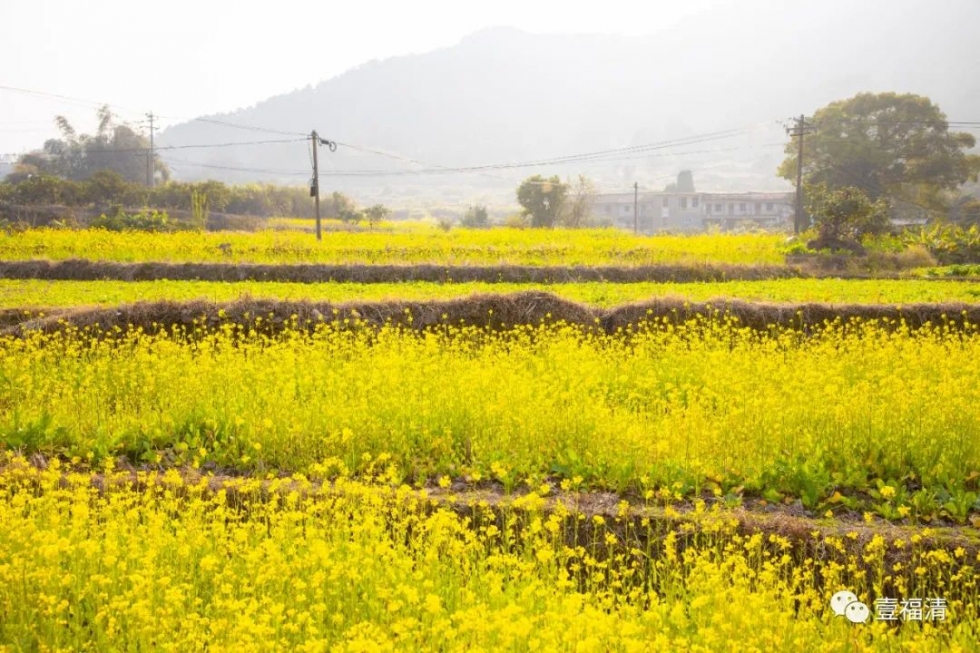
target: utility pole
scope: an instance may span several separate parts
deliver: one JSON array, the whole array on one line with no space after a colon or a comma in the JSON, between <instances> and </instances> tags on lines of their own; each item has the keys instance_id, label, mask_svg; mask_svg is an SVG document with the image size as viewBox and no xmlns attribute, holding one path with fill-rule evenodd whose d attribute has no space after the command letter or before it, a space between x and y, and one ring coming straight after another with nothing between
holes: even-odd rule
<instances>
[{"instance_id":1,"label":"utility pole","mask_svg":"<svg viewBox=\"0 0 980 653\"><path fill-rule=\"evenodd\" d=\"M794 223L794 233L798 235L807 225L804 225L807 221L804 214L803 201L803 188L802 184L803 172L804 148L804 135L808 132L809 126L806 122L806 116L801 114L797 120L794 128L787 130L793 137L798 138L797 170Z\"/></svg>"},{"instance_id":2,"label":"utility pole","mask_svg":"<svg viewBox=\"0 0 980 653\"><path fill-rule=\"evenodd\" d=\"M313 177L311 191L315 199L316 235L318 241L322 240L320 207L319 186L318 163L318 137L317 133L314 129L311 133L313 159Z\"/></svg>"},{"instance_id":3,"label":"utility pole","mask_svg":"<svg viewBox=\"0 0 980 653\"><path fill-rule=\"evenodd\" d=\"M155 115L151 112L147 114L149 121L150 145L149 150L149 154L147 162L147 186L151 188L154 186L154 121Z\"/></svg>"},{"instance_id":4,"label":"utility pole","mask_svg":"<svg viewBox=\"0 0 980 653\"><path fill-rule=\"evenodd\" d=\"M336 150L336 143L319 137L315 129L311 133L311 138L313 166L313 178L311 184L311 194L315 199L316 231L316 237L318 241L322 240L319 188L318 157L318 145L326 145L332 152Z\"/></svg>"},{"instance_id":5,"label":"utility pole","mask_svg":"<svg viewBox=\"0 0 980 653\"><path fill-rule=\"evenodd\" d=\"M638 234L638 182L634 182L634 235Z\"/></svg>"}]
</instances>

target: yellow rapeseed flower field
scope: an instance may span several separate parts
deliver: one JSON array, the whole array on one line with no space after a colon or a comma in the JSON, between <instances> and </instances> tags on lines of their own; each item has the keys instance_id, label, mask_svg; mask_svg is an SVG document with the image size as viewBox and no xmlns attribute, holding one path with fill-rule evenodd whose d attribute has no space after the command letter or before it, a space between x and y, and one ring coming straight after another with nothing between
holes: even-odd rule
<instances>
[{"instance_id":1,"label":"yellow rapeseed flower field","mask_svg":"<svg viewBox=\"0 0 980 653\"><path fill-rule=\"evenodd\" d=\"M904 304L926 302L977 302L980 298L979 284L920 280L803 279L690 283L607 283L599 282L544 284L467 282L459 283L408 282L400 283L320 283L165 281L65 281L0 279L0 308L59 308L92 305L110 305L140 301L207 299L213 301L229 301L244 297L295 300L304 299L335 302L397 300L404 301L457 298L479 293L505 294L526 290L543 290L563 298L601 307L609 307L655 297L675 296L694 301L728 298L777 302L881 303Z\"/></svg>"},{"instance_id":2,"label":"yellow rapeseed flower field","mask_svg":"<svg viewBox=\"0 0 980 653\"><path fill-rule=\"evenodd\" d=\"M433 227L401 232L331 232L320 242L303 232L267 230L255 233L195 232L164 233L39 229L7 234L0 231L0 260L52 259L57 260L75 258L108 261L126 261L395 264L435 263L449 265L483 264L564 265L643 265L670 262L783 263L780 247L786 236L775 234L663 236L653 237L637 236L615 229L567 230L530 230L497 228L489 230L453 230L448 233Z\"/></svg>"},{"instance_id":3,"label":"yellow rapeseed flower field","mask_svg":"<svg viewBox=\"0 0 980 653\"><path fill-rule=\"evenodd\" d=\"M878 535L856 548L844 548L842 539L807 535L810 545L798 546L781 536L740 535L720 511L701 511L696 529L629 522L616 517L590 519L568 507L544 514L528 496L519 507L471 506L464 514L434 504L422 493L404 486L383 488L341 478L331 485L315 486L300 476L264 486L255 479L232 479L223 484L186 479L174 472L131 477L105 469L102 477L64 471L56 461L43 472L16 456L4 455L0 465L0 650L101 651L129 650L200 651L693 651L975 651L978 635L976 560L919 542L888 541ZM881 621L851 623L831 610L831 597L843 588L868 603L882 596L943 598L942 620L931 612L901 627ZM805 552L820 548L830 551L819 558Z\"/></svg>"},{"instance_id":4,"label":"yellow rapeseed flower field","mask_svg":"<svg viewBox=\"0 0 980 653\"><path fill-rule=\"evenodd\" d=\"M900 507L926 518L942 514L964 522L976 508L980 458L980 336L975 328L928 327L917 331L869 323L831 326L805 334L787 328L761 334L724 320L704 318L678 326L653 323L630 334L600 335L562 324L517 327L500 332L450 326L420 334L392 327L375 330L345 320L273 336L250 334L229 323L219 330L150 335L138 330L112 337L69 329L53 334L0 339L0 440L8 448L96 460L123 455L139 463L210 464L236 469L307 471L325 458L338 459L352 474L366 470L380 454L389 456L394 479L408 481L476 473L512 485L528 478L580 476L589 485L634 492L675 484L682 495L748 493L773 502L795 499L820 512L867 508L892 519Z\"/></svg>"},{"instance_id":5,"label":"yellow rapeseed flower field","mask_svg":"<svg viewBox=\"0 0 980 653\"><path fill-rule=\"evenodd\" d=\"M345 315L320 306L322 322L302 325L296 317L268 330L265 313L234 325L224 310L181 327L98 330L30 321L0 337L0 653L27 651L827 651L974 651L980 649L980 545L980 325L945 322L916 329L900 323L856 320L803 328L747 328L726 317L701 317L680 325L657 319L613 333L552 320L488 328L443 322L425 330L369 324L370 308ZM0 260L84 258L97 261L488 265L780 264L783 235L636 236L615 231L451 230L415 225L369 232L329 232L322 243L298 232L148 234L45 230L0 234ZM725 297L781 302L896 303L976 301L975 285L943 282L792 279L701 284L328 284L0 280L5 323L49 309L167 299L422 300L536 289L602 308L668 294L698 301ZM880 612L896 605L905 617L856 623L834 612L842 590L845 604Z\"/></svg>"}]
</instances>

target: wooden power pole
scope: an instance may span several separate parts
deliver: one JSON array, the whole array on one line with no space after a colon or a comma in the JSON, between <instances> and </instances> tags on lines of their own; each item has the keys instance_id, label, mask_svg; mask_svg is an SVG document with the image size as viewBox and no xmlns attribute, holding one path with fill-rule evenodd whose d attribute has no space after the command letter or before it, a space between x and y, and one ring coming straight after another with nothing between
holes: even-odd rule
<instances>
[{"instance_id":1,"label":"wooden power pole","mask_svg":"<svg viewBox=\"0 0 980 653\"><path fill-rule=\"evenodd\" d=\"M149 120L149 150L147 162L147 176L146 185L151 188L154 186L155 177L154 172L154 161L155 157L154 144L154 120L155 116L151 111L147 116Z\"/></svg>"},{"instance_id":2,"label":"wooden power pole","mask_svg":"<svg viewBox=\"0 0 980 653\"><path fill-rule=\"evenodd\" d=\"M311 133L313 159L313 177L311 189L311 193L315 199L316 235L318 241L322 240L320 207L319 186L318 163L318 137L317 133L314 129Z\"/></svg>"},{"instance_id":3,"label":"wooden power pole","mask_svg":"<svg viewBox=\"0 0 980 653\"><path fill-rule=\"evenodd\" d=\"M797 168L794 222L794 233L798 235L802 229L803 230L808 226L806 218L804 214L803 195L803 185L804 137L807 132L809 125L807 125L805 115L801 115L796 121L796 125L788 132L794 137L798 139Z\"/></svg>"},{"instance_id":4,"label":"wooden power pole","mask_svg":"<svg viewBox=\"0 0 980 653\"><path fill-rule=\"evenodd\" d=\"M315 129L311 132L313 172L313 177L311 185L311 194L315 199L316 231L316 237L318 241L322 240L319 188L318 157L318 149L319 145L326 145L331 152L336 151L337 144L335 142L320 138Z\"/></svg>"},{"instance_id":5,"label":"wooden power pole","mask_svg":"<svg viewBox=\"0 0 980 653\"><path fill-rule=\"evenodd\" d=\"M638 234L638 182L634 182L634 235Z\"/></svg>"}]
</instances>

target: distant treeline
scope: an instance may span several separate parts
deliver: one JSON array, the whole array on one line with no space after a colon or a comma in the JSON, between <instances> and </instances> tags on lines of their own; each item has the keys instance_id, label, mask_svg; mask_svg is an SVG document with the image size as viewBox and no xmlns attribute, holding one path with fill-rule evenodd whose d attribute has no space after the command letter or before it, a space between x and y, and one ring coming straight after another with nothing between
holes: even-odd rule
<instances>
[{"instance_id":1,"label":"distant treeline","mask_svg":"<svg viewBox=\"0 0 980 653\"><path fill-rule=\"evenodd\" d=\"M40 174L17 180L0 182L0 202L23 206L93 207L99 210L108 210L114 207L138 208L143 207L164 210L193 210L196 202L204 202L208 211L263 217L314 217L314 206L307 187L293 187L264 184L228 185L218 181L190 182L170 181L152 188L126 180L112 171L99 171L83 182ZM322 216L333 217L342 207L336 207L338 197L345 206L345 196L335 193L324 195L321 199Z\"/></svg>"}]
</instances>

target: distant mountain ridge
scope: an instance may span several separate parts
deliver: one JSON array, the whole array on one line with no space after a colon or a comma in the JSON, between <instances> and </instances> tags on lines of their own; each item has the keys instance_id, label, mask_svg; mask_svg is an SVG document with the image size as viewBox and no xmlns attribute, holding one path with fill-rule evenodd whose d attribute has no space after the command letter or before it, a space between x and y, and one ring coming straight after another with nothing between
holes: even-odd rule
<instances>
[{"instance_id":1,"label":"distant mountain ridge","mask_svg":"<svg viewBox=\"0 0 980 653\"><path fill-rule=\"evenodd\" d=\"M811 4L751 0L686 19L671 29L643 36L532 34L509 28L491 28L471 34L454 47L367 63L316 85L275 96L246 109L207 118L301 134L315 128L324 137L445 167L532 160L679 138L755 124L752 135L677 150L725 150L680 156L667 149L655 157L526 168L485 175L329 178L337 170L412 169L410 163L344 147L321 157L324 186L378 189L409 185L436 186L458 183L496 188L512 187L513 180L534 173L570 175L585 171L605 185L623 184L632 176L652 187L681 164L695 169L695 178L717 187L779 187L774 170L783 153L775 144L786 137L777 122L863 91L913 92L928 95L956 120L980 120L980 49L973 44L980 4L974 0L870 0L858 3L835 0ZM259 146L165 151L164 156L182 179L209 177L238 181L263 179L305 184L310 148L299 142ZM277 136L198 121L171 126L160 134L161 144L176 145L270 139ZM272 173L225 170L221 168L252 168Z\"/></svg>"}]
</instances>

